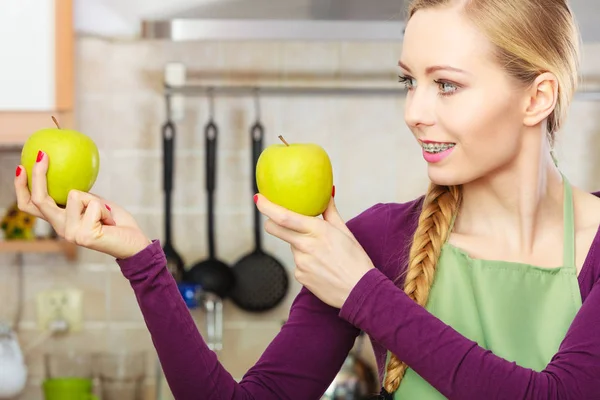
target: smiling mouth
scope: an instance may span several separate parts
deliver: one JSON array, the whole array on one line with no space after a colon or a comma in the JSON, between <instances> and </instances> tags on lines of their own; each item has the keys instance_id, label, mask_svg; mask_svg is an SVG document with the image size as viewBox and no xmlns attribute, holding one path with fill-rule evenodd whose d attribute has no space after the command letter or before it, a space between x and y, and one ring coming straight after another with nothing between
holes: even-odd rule
<instances>
[{"instance_id":1,"label":"smiling mouth","mask_svg":"<svg viewBox=\"0 0 600 400\"><path fill-rule=\"evenodd\" d=\"M426 152L434 154L442 152L454 147L456 145L455 143L433 142L424 142L420 141L421 146Z\"/></svg>"}]
</instances>

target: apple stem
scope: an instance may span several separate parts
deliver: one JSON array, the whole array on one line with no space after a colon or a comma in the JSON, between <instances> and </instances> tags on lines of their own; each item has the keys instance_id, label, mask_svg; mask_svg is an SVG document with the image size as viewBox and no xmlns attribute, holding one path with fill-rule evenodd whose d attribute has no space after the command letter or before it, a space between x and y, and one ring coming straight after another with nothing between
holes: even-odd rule
<instances>
[{"instance_id":1,"label":"apple stem","mask_svg":"<svg viewBox=\"0 0 600 400\"><path fill-rule=\"evenodd\" d=\"M281 141L287 146L289 146L288 142L284 139L282 135L280 135L278 136Z\"/></svg>"},{"instance_id":2,"label":"apple stem","mask_svg":"<svg viewBox=\"0 0 600 400\"><path fill-rule=\"evenodd\" d=\"M51 117L53 121L57 127L58 129L62 129L61 128L57 120L53 115L52 117Z\"/></svg>"}]
</instances>

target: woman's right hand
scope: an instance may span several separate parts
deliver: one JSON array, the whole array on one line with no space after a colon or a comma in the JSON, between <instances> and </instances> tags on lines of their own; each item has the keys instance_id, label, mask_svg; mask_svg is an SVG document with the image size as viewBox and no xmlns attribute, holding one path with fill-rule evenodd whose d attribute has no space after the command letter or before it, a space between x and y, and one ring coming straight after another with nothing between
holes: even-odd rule
<instances>
[{"instance_id":1,"label":"woman's right hand","mask_svg":"<svg viewBox=\"0 0 600 400\"><path fill-rule=\"evenodd\" d=\"M73 190L69 194L66 207L61 209L48 194L46 176L49 160L47 154L42 153L41 161L36 162L32 171L32 188L30 193L28 188L26 171L22 164L18 166L14 184L17 198L18 208L22 211L43 219L50 223L59 236L72 243L113 256L118 259L125 259L139 252L152 243L143 233L131 215L122 208L95 195L89 193Z\"/></svg>"}]
</instances>

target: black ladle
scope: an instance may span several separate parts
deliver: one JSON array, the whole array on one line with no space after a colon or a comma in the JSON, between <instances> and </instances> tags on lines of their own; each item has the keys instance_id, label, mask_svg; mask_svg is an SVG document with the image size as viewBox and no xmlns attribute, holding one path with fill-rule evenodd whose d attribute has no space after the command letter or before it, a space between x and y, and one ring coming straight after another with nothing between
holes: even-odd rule
<instances>
[{"instance_id":1,"label":"black ladle","mask_svg":"<svg viewBox=\"0 0 600 400\"><path fill-rule=\"evenodd\" d=\"M262 245L261 230L262 230L261 215L257 207L252 203L254 214L254 224L253 228L255 244L255 248L249 253L239 259L232 268L236 277L235 283L230 296L233 302L242 309L249 312L261 312L276 308L285 298L289 288L288 272L279 260L265 251ZM256 168L259 157L263 149L264 128L258 116L256 123L250 129L251 147L251 186L253 194L258 193L256 178Z\"/></svg>"},{"instance_id":2,"label":"black ladle","mask_svg":"<svg viewBox=\"0 0 600 400\"><path fill-rule=\"evenodd\" d=\"M218 129L211 116L209 121L205 128L206 156L206 177L207 199L207 212L208 258L193 265L189 270L187 274L186 280L201 286L203 292L210 292L215 294L222 298L227 297L235 282L235 278L233 272L229 266L217 258L215 249L214 226L214 192L216 185L216 147L218 135Z\"/></svg>"},{"instance_id":3,"label":"black ladle","mask_svg":"<svg viewBox=\"0 0 600 400\"><path fill-rule=\"evenodd\" d=\"M163 173L164 201L165 211L164 209L165 239L163 248L167 261L167 268L176 281L179 282L183 280L185 272L183 259L176 250L172 242L171 233L171 195L173 187L174 155L175 125L170 119L162 126L163 150Z\"/></svg>"}]
</instances>

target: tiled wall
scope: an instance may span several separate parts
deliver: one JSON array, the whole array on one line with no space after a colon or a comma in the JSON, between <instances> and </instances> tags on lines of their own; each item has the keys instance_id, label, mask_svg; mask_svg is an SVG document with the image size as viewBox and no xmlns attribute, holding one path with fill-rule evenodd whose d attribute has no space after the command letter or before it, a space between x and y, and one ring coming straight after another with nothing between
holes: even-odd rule
<instances>
[{"instance_id":1,"label":"tiled wall","mask_svg":"<svg viewBox=\"0 0 600 400\"><path fill-rule=\"evenodd\" d=\"M371 44L321 43L207 43L114 42L82 37L78 42L77 85L78 128L95 139L101 151L101 171L94 191L130 209L150 238L163 238L163 225L160 130L164 115L164 102L160 91L164 64L168 62L182 62L204 81L253 84L394 85L400 46L396 43ZM344 217L349 218L376 202L405 201L421 194L427 186L424 161L403 121L403 99L388 97L270 97L260 98L267 145L275 142L281 133L291 142L310 141L323 145L330 154L334 167L337 205ZM51 287L77 287L84 290L85 324L83 332L43 342L27 356L31 370L30 386L21 399L34 400L40 399L39 383L43 375L41 356L47 349L104 350L152 350L151 342L130 287L111 258L82 249L79 262L71 266L60 257L33 255L25 256L24 307L19 338L25 348L40 336L36 330L34 300L38 291ZM220 129L216 212L217 246L219 258L232 263L252 248L249 128L255 119L253 96L216 98L216 122ZM174 243L189 265L206 256L203 127L208 118L205 96L186 100L186 118L178 126L174 204ZM251 366L277 332L299 287L294 284L285 303L274 311L252 316L227 303L225 309L225 343L220 358L237 379ZM600 140L600 103L577 101L560 142L558 152L564 169L573 183L590 190L600 190L600 166L595 156ZM0 318L12 318L16 304L17 269L12 258L4 255L0 272ZM5 189L0 195L3 206L12 200L12 177L19 155L3 154L0 158L0 178ZM287 245L265 235L265 246L292 269L292 262ZM587 76L600 69L599 46L587 46L584 71ZM203 313L194 311L199 327L203 329Z\"/></svg>"}]
</instances>

